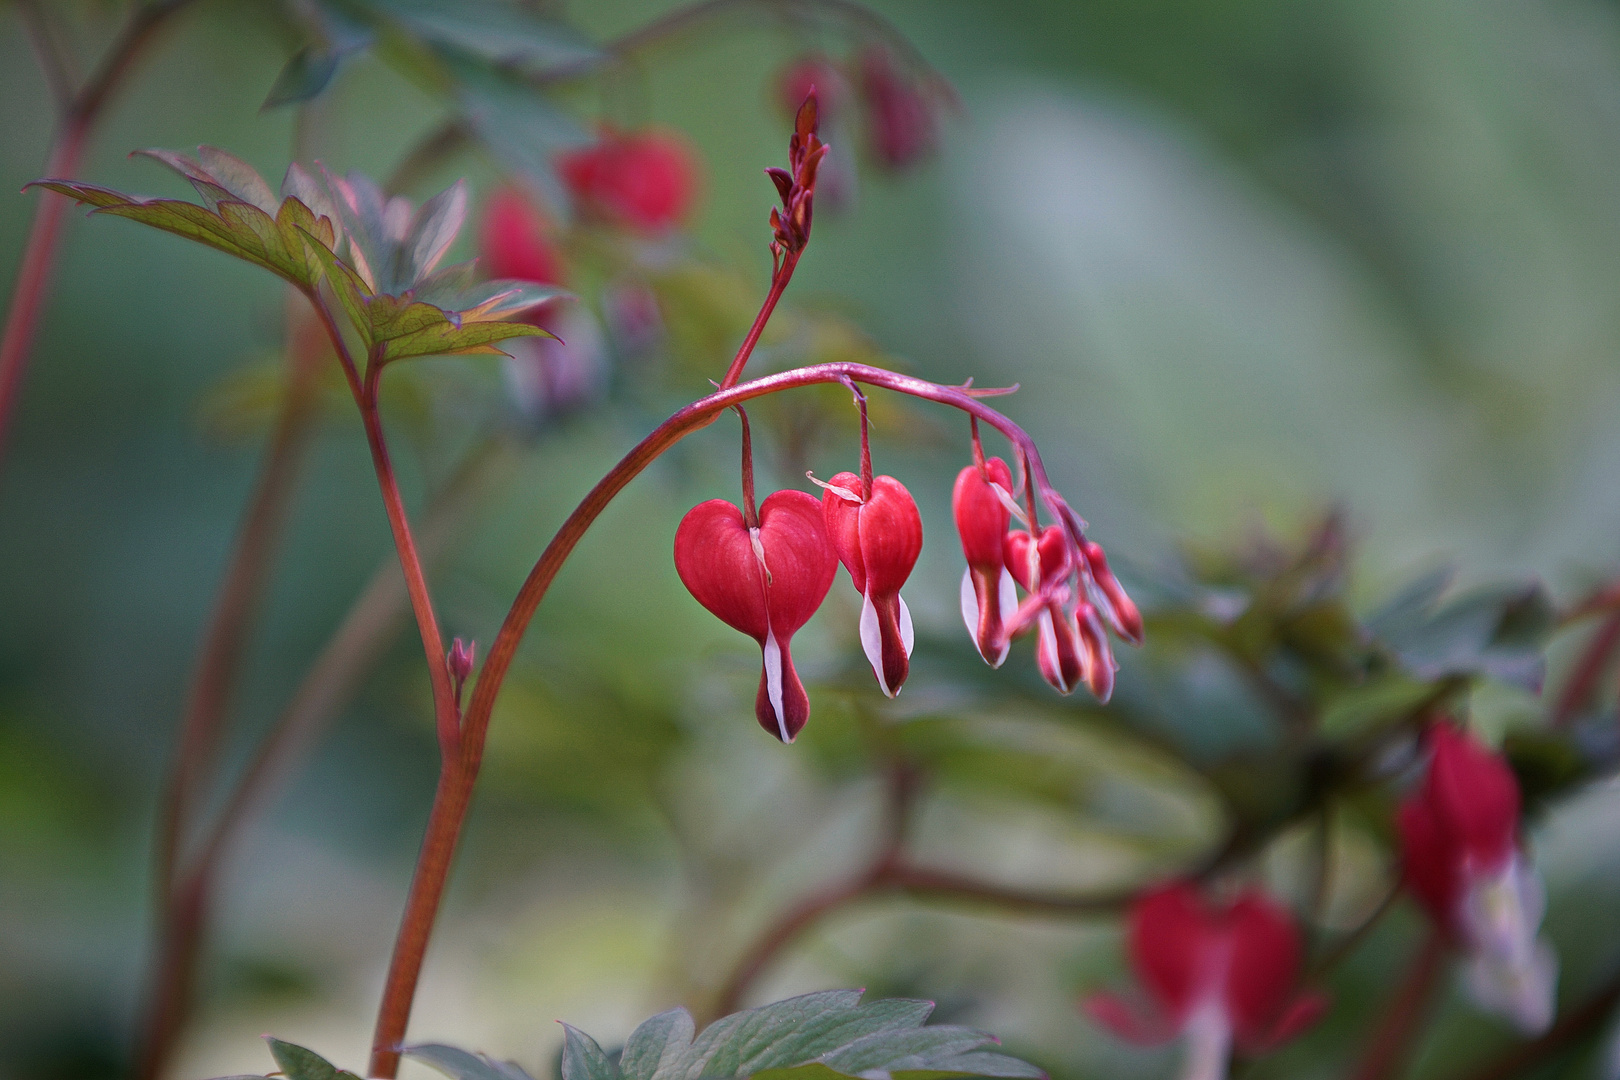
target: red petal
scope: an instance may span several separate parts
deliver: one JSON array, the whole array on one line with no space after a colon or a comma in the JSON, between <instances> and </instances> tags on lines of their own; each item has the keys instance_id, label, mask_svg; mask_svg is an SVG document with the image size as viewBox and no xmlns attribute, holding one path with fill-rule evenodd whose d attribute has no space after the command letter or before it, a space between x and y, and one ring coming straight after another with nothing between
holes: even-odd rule
<instances>
[{"instance_id":1,"label":"red petal","mask_svg":"<svg viewBox=\"0 0 1620 1080\"><path fill-rule=\"evenodd\" d=\"M479 233L479 248L484 271L490 278L523 280L544 284L561 284L564 279L562 260L547 238L548 226L539 209L515 188L502 186L493 192L486 203Z\"/></svg>"},{"instance_id":2,"label":"red petal","mask_svg":"<svg viewBox=\"0 0 1620 1080\"><path fill-rule=\"evenodd\" d=\"M1034 554L1038 557L1041 584L1048 587L1062 580L1073 570L1067 537L1061 526L1051 525L1043 528ZM1036 591L1031 584L1031 538L1028 532L1016 530L1007 536L1004 552L1006 565L1018 583L1028 591Z\"/></svg>"},{"instance_id":3,"label":"red petal","mask_svg":"<svg viewBox=\"0 0 1620 1080\"><path fill-rule=\"evenodd\" d=\"M1126 1041L1139 1045L1159 1045L1175 1037L1175 1028L1161 1015L1143 1004L1108 993L1095 993L1084 999L1083 1008L1095 1021Z\"/></svg>"},{"instance_id":4,"label":"red petal","mask_svg":"<svg viewBox=\"0 0 1620 1080\"><path fill-rule=\"evenodd\" d=\"M659 234L679 224L691 210L699 183L696 158L683 139L668 131L646 131L628 136L610 131L594 146L560 156L559 171L584 212L646 233Z\"/></svg>"},{"instance_id":5,"label":"red petal","mask_svg":"<svg viewBox=\"0 0 1620 1080\"><path fill-rule=\"evenodd\" d=\"M1092 604L1081 600L1076 607L1074 616L1082 658L1083 678L1093 696L1100 702L1106 704L1110 699L1114 686L1115 662L1104 630Z\"/></svg>"},{"instance_id":6,"label":"red petal","mask_svg":"<svg viewBox=\"0 0 1620 1080\"><path fill-rule=\"evenodd\" d=\"M1516 847L1520 797L1517 780L1503 758L1491 751L1469 734L1443 723L1430 727L1428 739L1434 753L1423 790L1467 861L1482 869L1500 866Z\"/></svg>"},{"instance_id":7,"label":"red petal","mask_svg":"<svg viewBox=\"0 0 1620 1080\"><path fill-rule=\"evenodd\" d=\"M867 579L861 587L876 598L898 593L917 562L923 542L920 514L913 498L900 482L888 475L874 478L871 495L859 512L859 545Z\"/></svg>"},{"instance_id":8,"label":"red petal","mask_svg":"<svg viewBox=\"0 0 1620 1080\"><path fill-rule=\"evenodd\" d=\"M834 578L838 561L824 527L821 506L814 496L792 489L774 492L759 505L760 535L771 580L767 590L770 625L785 649L788 638L808 621L824 600Z\"/></svg>"},{"instance_id":9,"label":"red petal","mask_svg":"<svg viewBox=\"0 0 1620 1080\"><path fill-rule=\"evenodd\" d=\"M1104 552L1101 546L1091 541L1085 541L1082 545L1082 554L1090 568L1092 577L1103 594L1110 623L1121 637L1135 644L1141 644L1143 637L1143 623L1139 610L1111 572Z\"/></svg>"},{"instance_id":10,"label":"red petal","mask_svg":"<svg viewBox=\"0 0 1620 1080\"><path fill-rule=\"evenodd\" d=\"M849 572L857 592L865 594L866 586L866 574L860 539L860 520L861 502L847 499L831 488L839 488L858 495L862 486L859 475L846 471L837 474L828 481L829 487L823 489L821 505L825 529L838 558Z\"/></svg>"},{"instance_id":11,"label":"red petal","mask_svg":"<svg viewBox=\"0 0 1620 1080\"><path fill-rule=\"evenodd\" d=\"M1056 604L1049 604L1037 623L1037 665L1046 681L1062 694L1069 694L1081 682L1086 670L1080 638L1073 617Z\"/></svg>"},{"instance_id":12,"label":"red petal","mask_svg":"<svg viewBox=\"0 0 1620 1080\"><path fill-rule=\"evenodd\" d=\"M1231 949L1225 989L1226 1003L1238 1038L1243 1041L1260 1040L1272 1031L1289 1000L1298 978L1303 948L1299 933L1289 911L1257 890L1251 890L1240 896L1227 913Z\"/></svg>"},{"instance_id":13,"label":"red petal","mask_svg":"<svg viewBox=\"0 0 1620 1080\"><path fill-rule=\"evenodd\" d=\"M716 499L699 504L684 516L676 532L674 551L676 569L684 585L699 603L728 625L763 644L769 629L764 580L739 508L724 500Z\"/></svg>"},{"instance_id":14,"label":"red petal","mask_svg":"<svg viewBox=\"0 0 1620 1080\"><path fill-rule=\"evenodd\" d=\"M1255 1054L1267 1053L1300 1035L1325 1015L1332 1003L1325 993L1313 992L1298 996L1287 1006L1268 1032L1260 1040L1246 1041L1239 1037L1242 1048L1246 1053Z\"/></svg>"},{"instance_id":15,"label":"red petal","mask_svg":"<svg viewBox=\"0 0 1620 1080\"><path fill-rule=\"evenodd\" d=\"M756 695L756 717L761 726L769 733L785 743L792 743L808 721L810 707L808 695L794 667L787 642L778 643L772 638L764 646L762 675ZM769 652L773 645L778 648L781 710L780 716L772 697L772 660Z\"/></svg>"},{"instance_id":16,"label":"red petal","mask_svg":"<svg viewBox=\"0 0 1620 1080\"><path fill-rule=\"evenodd\" d=\"M1402 803L1395 817L1401 839L1401 861L1405 883L1440 926L1452 931L1461 891L1461 862L1458 852L1423 792L1419 791Z\"/></svg>"},{"instance_id":17,"label":"red petal","mask_svg":"<svg viewBox=\"0 0 1620 1080\"><path fill-rule=\"evenodd\" d=\"M989 480L997 483L1010 492L1012 488L1010 470L1001 458L991 458L986 463L984 476L976 466L968 466L959 473L953 490L952 507L965 558L971 568L993 580L1004 563L1004 544L1010 518L1007 508L991 488Z\"/></svg>"},{"instance_id":18,"label":"red petal","mask_svg":"<svg viewBox=\"0 0 1620 1080\"><path fill-rule=\"evenodd\" d=\"M1180 881L1148 891L1138 898L1131 910L1128 934L1132 966L1140 981L1178 1028L1202 988L1211 950L1221 946L1223 934L1192 885Z\"/></svg>"}]
</instances>

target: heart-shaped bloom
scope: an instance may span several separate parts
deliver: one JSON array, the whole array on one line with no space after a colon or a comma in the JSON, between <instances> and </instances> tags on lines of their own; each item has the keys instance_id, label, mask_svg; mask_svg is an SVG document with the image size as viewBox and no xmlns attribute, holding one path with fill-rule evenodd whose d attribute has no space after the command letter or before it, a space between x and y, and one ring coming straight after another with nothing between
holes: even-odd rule
<instances>
[{"instance_id":1,"label":"heart-shaped bloom","mask_svg":"<svg viewBox=\"0 0 1620 1080\"><path fill-rule=\"evenodd\" d=\"M1005 661L1010 645L1005 626L1018 606L1013 579L1006 566L1005 546L1011 513L992 485L999 486L1004 494L1012 490L1011 471L1001 458L991 458L981 467L971 464L958 474L952 493L952 510L967 565L961 584L961 607L963 618L981 656L993 667L998 667Z\"/></svg>"},{"instance_id":2,"label":"heart-shaped bloom","mask_svg":"<svg viewBox=\"0 0 1620 1080\"><path fill-rule=\"evenodd\" d=\"M904 170L932 153L938 143L938 122L935 102L926 89L897 69L889 51L881 46L873 46L862 53L859 60L861 93L865 104L869 150L879 167L892 171Z\"/></svg>"},{"instance_id":3,"label":"heart-shaped bloom","mask_svg":"<svg viewBox=\"0 0 1620 1080\"><path fill-rule=\"evenodd\" d=\"M908 674L914 638L912 619L899 591L915 565L922 546L922 524L915 502L903 484L888 475L873 478L869 497L861 499L862 479L852 472L840 472L824 487L822 507L828 538L863 598L859 627L862 645L884 693L891 698L898 694Z\"/></svg>"},{"instance_id":4,"label":"heart-shaped bloom","mask_svg":"<svg viewBox=\"0 0 1620 1080\"><path fill-rule=\"evenodd\" d=\"M1300 935L1288 911L1257 889L1246 890L1228 904L1209 904L1191 883L1178 882L1148 891L1135 900L1129 916L1128 949L1131 966L1149 1000L1131 999L1104 993L1090 996L1084 1004L1092 1017L1118 1035L1137 1044L1152 1045L1180 1037L1188 1042L1183 1080L1218 1080L1225 1076L1232 1047L1251 1053L1265 1051L1299 1034L1325 1011L1326 999L1318 994L1299 994L1297 989L1303 951Z\"/></svg>"},{"instance_id":5,"label":"heart-shaped bloom","mask_svg":"<svg viewBox=\"0 0 1620 1080\"><path fill-rule=\"evenodd\" d=\"M758 526L750 529L738 507L720 498L699 504L686 514L676 532L674 554L678 575L697 601L728 625L754 638L762 648L763 668L756 700L756 715L762 727L786 743L792 742L809 718L809 699L789 654L792 635L807 622L824 600L836 573L837 559L824 527L821 504L810 494L786 489L769 495L759 507Z\"/></svg>"},{"instance_id":6,"label":"heart-shaped bloom","mask_svg":"<svg viewBox=\"0 0 1620 1080\"><path fill-rule=\"evenodd\" d=\"M698 188L698 168L695 155L684 140L669 132L656 129L624 134L610 129L604 130L597 144L562 155L558 160L559 172L584 216L603 220L649 235L662 235L683 222L693 208Z\"/></svg>"},{"instance_id":7,"label":"heart-shaped bloom","mask_svg":"<svg viewBox=\"0 0 1620 1080\"><path fill-rule=\"evenodd\" d=\"M484 273L490 278L528 281L544 284L562 284L565 279L562 259L548 238L549 230L544 214L522 193L509 185L495 189L487 200L479 231L479 249Z\"/></svg>"},{"instance_id":8,"label":"heart-shaped bloom","mask_svg":"<svg viewBox=\"0 0 1620 1080\"><path fill-rule=\"evenodd\" d=\"M1397 812L1405 881L1440 926L1467 955L1466 984L1478 1004L1485 1010L1505 1016L1527 1033L1542 1032L1552 1021L1558 966L1557 955L1537 934L1545 909L1544 887L1521 847L1519 829L1520 795L1517 780L1505 761L1466 733L1442 722L1429 728L1427 742L1432 754L1424 782Z\"/></svg>"}]
</instances>

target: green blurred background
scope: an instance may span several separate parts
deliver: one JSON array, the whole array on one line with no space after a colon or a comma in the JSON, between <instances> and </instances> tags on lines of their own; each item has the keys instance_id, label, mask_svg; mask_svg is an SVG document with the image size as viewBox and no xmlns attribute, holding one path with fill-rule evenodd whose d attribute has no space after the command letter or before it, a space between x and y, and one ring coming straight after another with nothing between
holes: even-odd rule
<instances>
[{"instance_id":1,"label":"green blurred background","mask_svg":"<svg viewBox=\"0 0 1620 1080\"><path fill-rule=\"evenodd\" d=\"M907 3L875 2L959 90L939 156L904 177L864 175L854 207L821 215L792 297L845 314L912 370L937 381L1022 385L1005 406L1041 443L1056 481L1135 580L1152 577L1183 541L1224 542L1269 524L1290 532L1332 502L1347 509L1362 606L1447 559L1472 581L1540 574L1568 596L1615 564L1620 505L1620 7L1595 0L1191 0ZM110 1076L123 1066L149 937L149 836L193 656L258 459L260 440L208 423L210 391L280 346L282 287L256 269L127 222L72 216L0 484L0 1077ZM859 864L881 800L858 751L864 696L844 691L856 606L845 580L799 642L817 710L802 745L784 750L752 722L753 646L704 614L679 586L668 552L679 515L698 499L734 495L735 427L719 423L647 474L595 527L542 609L494 726L486 774L425 975L411 1032L549 1069L564 1018L611 1044L652 1011L704 995L771 911ZM172 1072L178 1078L262 1071L264 1030L358 1065L437 766L419 647L403 636L229 860L195 1020ZM1043 691L1024 648L998 684L981 679L958 622L948 492L966 443L948 417L916 438L878 429L878 469L901 476L921 503L928 544L907 595L923 641L902 709L975 718L987 746L1017 745L1054 764L1056 795L978 781L943 785L925 805L919 846L939 861L1026 885L1107 886L1205 844L1213 827L1207 793L1172 762ZM1074 1013L1076 994L1121 979L1113 923L952 913L887 899L834 916L773 969L755 1000L834 985L929 997L1065 1078L1168 1075L1175 1053L1127 1051ZM764 289L769 188L759 169L782 160L787 129L771 90L779 65L824 40L745 20L685 39L571 101L580 116L678 127L701 149L707 185L692 244ZM126 190L177 194L177 182L127 150L215 143L279 178L293 146L293 112L259 107L295 42L280 18L251 3L201 0L165 31L98 131L83 177ZM241 760L390 545L358 425L335 411L308 463L235 712L228 761ZM433 582L448 632L488 643L522 574L575 500L657 417L635 400L554 425L511 454ZM350 64L307 120L309 156L381 176L445 111L436 100L369 55ZM1560 943L1587 942L1620 900L1620 794L1605 786L1562 808L1536 832ZM413 507L454 462L469 405L498 369L480 358L424 361L423 384L445 395L393 423ZM1333 984L1341 1007L1274 1075L1337 1075L1419 923L1403 910ZM0 7L0 192L39 176L50 136L50 105L14 6ZM1420 1064L1447 1076L1451 1046L1508 1039L1455 1001ZM565 10L594 39L627 31L671 4L599 0ZM0 278L10 282L37 195L0 197ZM1351 914L1382 888L1383 856L1363 842L1341 900ZM1173 716L1193 741L1243 740L1242 714ZM444 166L415 196L462 175L485 189L497 169L473 151ZM962 705L961 681L1018 688L1001 712ZM118 13L89 2L63 10L91 41ZM1564 956L1570 979L1613 960L1619 941ZM818 476L850 466L853 446L834 441L811 455ZM685 372L672 392L698 396L705 376Z\"/></svg>"}]
</instances>

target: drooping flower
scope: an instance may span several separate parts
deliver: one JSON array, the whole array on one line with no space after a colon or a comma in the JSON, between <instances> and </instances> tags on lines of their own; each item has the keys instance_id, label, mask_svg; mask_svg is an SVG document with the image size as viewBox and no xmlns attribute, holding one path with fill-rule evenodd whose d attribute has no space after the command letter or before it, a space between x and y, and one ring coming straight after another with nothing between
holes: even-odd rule
<instances>
[{"instance_id":1,"label":"drooping flower","mask_svg":"<svg viewBox=\"0 0 1620 1080\"><path fill-rule=\"evenodd\" d=\"M899 591L915 565L922 546L921 516L911 495L899 481L887 475L872 478L869 494L862 498L862 479L853 472L840 472L823 489L822 508L828 537L863 599L859 626L861 642L883 692L891 698L898 694L907 677L914 638L912 619Z\"/></svg>"},{"instance_id":2,"label":"drooping flower","mask_svg":"<svg viewBox=\"0 0 1620 1080\"><path fill-rule=\"evenodd\" d=\"M821 504L810 494L786 489L769 495L759 507L757 526L749 526L737 506L720 498L699 504L686 514L676 532L674 551L677 573L696 600L729 626L754 638L762 648L763 668L756 699L756 715L762 727L785 743L792 742L809 718L809 698L794 667L790 651L791 636L816 612L831 586L839 562L824 527Z\"/></svg>"},{"instance_id":3,"label":"drooping flower","mask_svg":"<svg viewBox=\"0 0 1620 1080\"><path fill-rule=\"evenodd\" d=\"M1422 786L1401 804L1397 817L1402 843L1402 864L1406 882L1445 933L1466 955L1465 981L1472 996L1483 1009L1506 1017L1528 1034L1543 1031L1552 1021L1558 966L1557 954L1537 935L1545 908L1545 889L1523 849L1519 831L1520 793L1516 779L1505 761L1465 732L1443 722L1430 727L1426 740L1432 756Z\"/></svg>"},{"instance_id":4,"label":"drooping flower","mask_svg":"<svg viewBox=\"0 0 1620 1080\"><path fill-rule=\"evenodd\" d=\"M503 186L496 189L487 199L479 231L479 248L484 272L490 278L529 281L544 284L563 284L566 277L563 260L549 238L549 227L544 215L534 203L515 187Z\"/></svg>"},{"instance_id":5,"label":"drooping flower","mask_svg":"<svg viewBox=\"0 0 1620 1080\"><path fill-rule=\"evenodd\" d=\"M1084 1001L1090 1016L1121 1037L1147 1046L1181 1038L1188 1044L1182 1080L1222 1080L1234 1047L1249 1053L1264 1052L1300 1034L1326 1010L1326 998L1297 990L1303 950L1299 932L1288 911L1257 889L1247 889L1228 904L1208 903L1191 883L1178 882L1147 891L1134 902L1128 920L1128 950L1131 966L1148 1000L1098 993Z\"/></svg>"},{"instance_id":6,"label":"drooping flower","mask_svg":"<svg viewBox=\"0 0 1620 1080\"><path fill-rule=\"evenodd\" d=\"M894 171L906 169L931 153L938 142L938 124L935 101L925 89L898 70L889 51L881 46L871 46L859 58L860 89L865 107L869 152L880 167Z\"/></svg>"},{"instance_id":7,"label":"drooping flower","mask_svg":"<svg viewBox=\"0 0 1620 1080\"><path fill-rule=\"evenodd\" d=\"M1017 609L1017 598L1012 577L1005 563L1005 545L1011 512L991 485L999 485L1003 493L1010 493L1013 485L1009 468L1001 458L990 458L983 466L969 465L958 474L952 493L953 514L967 564L961 584L961 611L980 654L993 668L1004 662L1011 646L1004 626Z\"/></svg>"},{"instance_id":8,"label":"drooping flower","mask_svg":"<svg viewBox=\"0 0 1620 1080\"><path fill-rule=\"evenodd\" d=\"M1107 614L1109 622L1120 636L1136 645L1143 641L1143 622L1140 612L1111 571L1103 548L1093 541L1085 540L1080 545L1081 556L1089 578L1101 595L1092 594L1096 605L1102 607Z\"/></svg>"},{"instance_id":9,"label":"drooping flower","mask_svg":"<svg viewBox=\"0 0 1620 1080\"><path fill-rule=\"evenodd\" d=\"M684 139L667 130L651 129L626 134L605 128L596 144L564 154L558 159L559 172L583 215L649 235L662 235L682 223L693 209L699 184L697 158Z\"/></svg>"}]
</instances>

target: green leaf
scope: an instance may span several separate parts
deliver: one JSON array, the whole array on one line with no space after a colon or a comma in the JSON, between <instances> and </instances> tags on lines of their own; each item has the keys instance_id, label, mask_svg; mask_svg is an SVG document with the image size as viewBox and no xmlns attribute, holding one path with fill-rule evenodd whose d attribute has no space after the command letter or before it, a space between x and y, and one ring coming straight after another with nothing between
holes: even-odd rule
<instances>
[{"instance_id":1,"label":"green leaf","mask_svg":"<svg viewBox=\"0 0 1620 1080\"><path fill-rule=\"evenodd\" d=\"M482 1054L475 1054L450 1046L439 1044L422 1044L405 1047L405 1056L418 1060L457 1080L532 1080L528 1073L514 1062L498 1062Z\"/></svg>"},{"instance_id":2,"label":"green leaf","mask_svg":"<svg viewBox=\"0 0 1620 1080\"><path fill-rule=\"evenodd\" d=\"M1553 606L1539 583L1487 587L1475 590L1441 605L1430 585L1426 605L1407 601L1398 609L1398 618L1382 613L1376 623L1378 636L1392 650L1406 668L1421 679L1432 680L1454 675L1485 675L1534 693L1540 690L1545 671L1544 644L1554 625Z\"/></svg>"},{"instance_id":3,"label":"green leaf","mask_svg":"<svg viewBox=\"0 0 1620 1080\"><path fill-rule=\"evenodd\" d=\"M533 86L487 66L448 57L444 62L455 83L454 95L470 128L478 138L507 168L534 183L552 209L560 214L570 206L568 195L556 173L555 158L560 151L590 143L590 135Z\"/></svg>"},{"instance_id":4,"label":"green leaf","mask_svg":"<svg viewBox=\"0 0 1620 1080\"><path fill-rule=\"evenodd\" d=\"M967 1076L1041 1077L1045 1074L1023 1062L981 1049L996 1042L991 1035L958 1026L923 1027L934 1006L928 1002L898 999L859 1004L861 991L832 991L806 995L724 1017L693 1038L693 1022L685 1010L672 1010L647 1021L632 1034L619 1061L623 1080L704 1080L769 1075L812 1067L810 1072L846 1076L908 1070Z\"/></svg>"},{"instance_id":5,"label":"green leaf","mask_svg":"<svg viewBox=\"0 0 1620 1080\"><path fill-rule=\"evenodd\" d=\"M321 48L306 46L297 51L282 68L260 108L266 109L313 100L325 90L335 75L344 55Z\"/></svg>"},{"instance_id":6,"label":"green leaf","mask_svg":"<svg viewBox=\"0 0 1620 1080\"><path fill-rule=\"evenodd\" d=\"M417 38L453 47L490 63L515 68L530 76L561 67L585 69L603 59L603 52L571 26L543 16L525 6L500 0L458 0L453 6L426 0L371 0L370 7L397 22Z\"/></svg>"},{"instance_id":7,"label":"green leaf","mask_svg":"<svg viewBox=\"0 0 1620 1080\"><path fill-rule=\"evenodd\" d=\"M565 1023L565 1042L561 1064L562 1080L620 1080L621 1074L619 1068L602 1050L595 1040L583 1032ZM459 1078L459 1080L472 1080L472 1078Z\"/></svg>"},{"instance_id":8,"label":"green leaf","mask_svg":"<svg viewBox=\"0 0 1620 1080\"><path fill-rule=\"evenodd\" d=\"M137 198L91 184L43 179L27 186L41 186L97 208L94 212L128 218L198 242L260 266L297 285L309 287L318 279L317 262L311 258L306 245L320 246L317 237L331 230L307 229L283 231L278 221L317 223L307 207L290 208L284 203L275 217L248 202L220 201L217 210L178 200Z\"/></svg>"},{"instance_id":9,"label":"green leaf","mask_svg":"<svg viewBox=\"0 0 1620 1080\"><path fill-rule=\"evenodd\" d=\"M311 1050L267 1035L266 1040L280 1070L288 1080L359 1080L353 1073L338 1069L325 1059Z\"/></svg>"}]
</instances>

